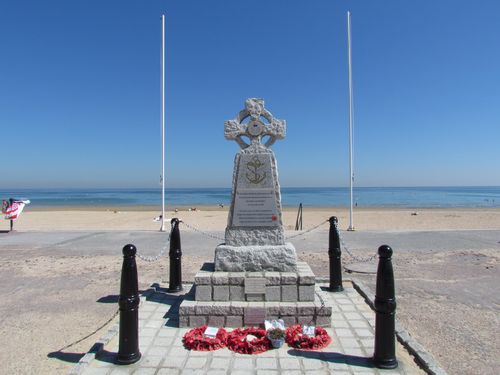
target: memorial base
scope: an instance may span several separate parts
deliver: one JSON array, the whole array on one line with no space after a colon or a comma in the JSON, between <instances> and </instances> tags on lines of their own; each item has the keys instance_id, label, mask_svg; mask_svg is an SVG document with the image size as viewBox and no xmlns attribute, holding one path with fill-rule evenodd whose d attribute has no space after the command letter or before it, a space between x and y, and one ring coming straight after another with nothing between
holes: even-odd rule
<instances>
[{"instance_id":1,"label":"memorial base","mask_svg":"<svg viewBox=\"0 0 500 375\"><path fill-rule=\"evenodd\" d=\"M297 259L295 247L290 243L286 243L283 245L250 246L231 246L223 244L216 247L215 252L215 271L232 272L243 272L248 271L252 272L263 271L294 272L297 270Z\"/></svg>"},{"instance_id":2,"label":"memorial base","mask_svg":"<svg viewBox=\"0 0 500 375\"><path fill-rule=\"evenodd\" d=\"M215 272L213 263L205 263L202 268L195 276L195 284L182 302L179 308L179 327L195 327L206 324L219 327L261 326L265 320L283 319L287 326L295 324L318 325L328 328L331 324L332 308L324 305L319 296L323 293L315 283L315 276L307 263L303 262L297 262L297 271L293 272L260 271L256 272Z\"/></svg>"},{"instance_id":3,"label":"memorial base","mask_svg":"<svg viewBox=\"0 0 500 375\"><path fill-rule=\"evenodd\" d=\"M179 307L179 327L198 327L204 325L219 327L237 328L247 326L259 326L263 327L265 320L283 319L286 326L288 327L295 324L308 325L317 325L323 327L330 327L331 323L332 307L323 305L319 297L316 294L313 301L305 302L246 302L242 301L208 302L198 301L194 300L194 294L192 290L186 297ZM317 293L321 291L319 286L315 286Z\"/></svg>"}]
</instances>

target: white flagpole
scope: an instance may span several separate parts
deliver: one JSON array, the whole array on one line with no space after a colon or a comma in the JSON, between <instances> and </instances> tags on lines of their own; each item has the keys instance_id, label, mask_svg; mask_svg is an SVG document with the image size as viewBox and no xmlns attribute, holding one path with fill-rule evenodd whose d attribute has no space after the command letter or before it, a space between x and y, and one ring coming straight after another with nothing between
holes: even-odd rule
<instances>
[{"instance_id":1,"label":"white flagpole","mask_svg":"<svg viewBox=\"0 0 500 375\"><path fill-rule=\"evenodd\" d=\"M161 41L162 39L161 52L161 127L162 149L161 177L162 189L162 203L161 226L160 231L164 231L165 215L165 152L165 15L162 15L161 19L162 21L162 34Z\"/></svg>"},{"instance_id":2,"label":"white flagpole","mask_svg":"<svg viewBox=\"0 0 500 375\"><path fill-rule=\"evenodd\" d=\"M350 192L350 217L349 226L347 230L351 231L355 230L353 223L353 183L354 179L353 166L353 103L352 76L352 68L351 45L351 13L349 10L347 13L348 49L348 67L349 89L349 170Z\"/></svg>"}]
</instances>

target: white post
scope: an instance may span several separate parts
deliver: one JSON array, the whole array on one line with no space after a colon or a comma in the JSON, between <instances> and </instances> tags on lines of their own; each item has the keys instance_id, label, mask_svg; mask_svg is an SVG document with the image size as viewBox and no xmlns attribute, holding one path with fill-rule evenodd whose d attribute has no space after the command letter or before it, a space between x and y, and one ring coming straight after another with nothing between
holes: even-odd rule
<instances>
[{"instance_id":1,"label":"white post","mask_svg":"<svg viewBox=\"0 0 500 375\"><path fill-rule=\"evenodd\" d=\"M161 175L162 193L162 203L161 226L160 231L164 231L165 215L165 149L165 15L162 15L161 19L162 21L162 34L161 41L162 39L161 50L161 128L162 150Z\"/></svg>"},{"instance_id":2,"label":"white post","mask_svg":"<svg viewBox=\"0 0 500 375\"><path fill-rule=\"evenodd\" d=\"M349 10L347 13L348 51L348 69L349 91L349 170L350 192L350 215L349 226L347 230L354 231L353 218L353 183L354 179L353 166L353 103L352 76L352 68L351 45L351 13Z\"/></svg>"}]
</instances>

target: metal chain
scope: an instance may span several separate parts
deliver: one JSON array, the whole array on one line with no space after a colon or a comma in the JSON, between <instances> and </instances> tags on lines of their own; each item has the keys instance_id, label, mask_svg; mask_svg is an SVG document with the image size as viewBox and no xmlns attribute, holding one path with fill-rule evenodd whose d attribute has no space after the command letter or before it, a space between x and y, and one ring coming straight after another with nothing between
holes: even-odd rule
<instances>
[{"instance_id":1,"label":"metal chain","mask_svg":"<svg viewBox=\"0 0 500 375\"><path fill-rule=\"evenodd\" d=\"M309 233L317 229L322 226L329 221L327 220L325 220L317 225L310 228L300 233L287 237L286 236L286 240L292 239Z\"/></svg>"},{"instance_id":2,"label":"metal chain","mask_svg":"<svg viewBox=\"0 0 500 375\"><path fill-rule=\"evenodd\" d=\"M369 262L373 260L377 257L377 253L369 257L363 258L357 256L353 254L346 244L343 238L336 222L335 221L334 225L339 237L341 244L341 245L347 253L352 259L353 260L357 262L364 263ZM346 262L349 263L351 262Z\"/></svg>"},{"instance_id":3,"label":"metal chain","mask_svg":"<svg viewBox=\"0 0 500 375\"><path fill-rule=\"evenodd\" d=\"M207 232L203 231L202 230L191 225L186 223L185 221L179 221L183 224L188 228L196 232L208 237L221 241L225 241L225 239Z\"/></svg>"},{"instance_id":4,"label":"metal chain","mask_svg":"<svg viewBox=\"0 0 500 375\"><path fill-rule=\"evenodd\" d=\"M325 303L323 299L320 294L316 291L315 292L315 293L318 297L320 301L321 305L319 310L316 312L311 320L308 324L310 327L314 322L314 318L320 315L320 313L325 307Z\"/></svg>"},{"instance_id":5,"label":"metal chain","mask_svg":"<svg viewBox=\"0 0 500 375\"><path fill-rule=\"evenodd\" d=\"M225 241L225 238L220 237L207 232L200 229L192 225L185 222L186 221L181 221L181 223L185 225L188 228L194 231L203 235L217 240L224 241ZM302 232L292 236L286 237L287 241L289 239L297 238L296 237L304 235L313 231L325 224L329 220L325 220L317 225L306 230Z\"/></svg>"},{"instance_id":6,"label":"metal chain","mask_svg":"<svg viewBox=\"0 0 500 375\"><path fill-rule=\"evenodd\" d=\"M79 343L92 336L98 332L110 323L118 314L120 310L118 308L111 317L104 323L99 327L92 332L85 336L61 348L56 352L62 352L62 351L71 347Z\"/></svg>"},{"instance_id":7,"label":"metal chain","mask_svg":"<svg viewBox=\"0 0 500 375\"><path fill-rule=\"evenodd\" d=\"M154 262L156 261L165 255L167 247L170 246L167 244L171 241L170 240L171 233L169 233L168 240L167 238L166 244L156 256L149 256L141 255L138 251L136 254L137 257L142 260L146 262Z\"/></svg>"}]
</instances>

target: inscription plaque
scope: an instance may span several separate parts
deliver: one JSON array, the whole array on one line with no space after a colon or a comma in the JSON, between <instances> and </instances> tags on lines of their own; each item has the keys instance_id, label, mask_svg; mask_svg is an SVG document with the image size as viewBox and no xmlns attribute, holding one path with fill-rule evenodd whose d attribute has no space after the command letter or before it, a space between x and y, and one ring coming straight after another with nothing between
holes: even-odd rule
<instances>
[{"instance_id":1,"label":"inscription plaque","mask_svg":"<svg viewBox=\"0 0 500 375\"><path fill-rule=\"evenodd\" d=\"M235 196L235 207L233 217L233 226L276 226L280 225L277 213L276 199L274 190L270 189L240 189Z\"/></svg>"},{"instance_id":2,"label":"inscription plaque","mask_svg":"<svg viewBox=\"0 0 500 375\"><path fill-rule=\"evenodd\" d=\"M244 311L244 319L245 325L262 325L264 322L266 318L266 309L263 307L247 307Z\"/></svg>"},{"instance_id":3,"label":"inscription plaque","mask_svg":"<svg viewBox=\"0 0 500 375\"><path fill-rule=\"evenodd\" d=\"M265 294L266 278L245 278L245 294Z\"/></svg>"}]
</instances>

